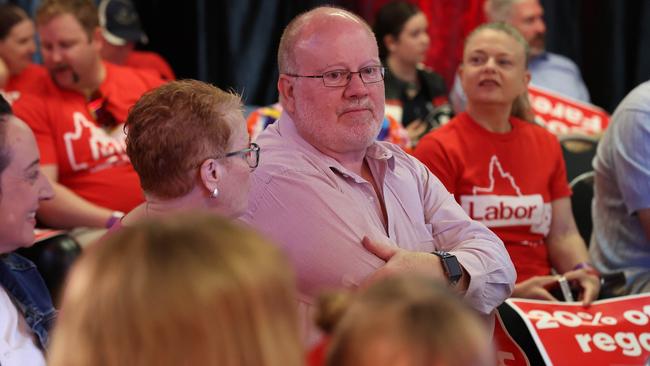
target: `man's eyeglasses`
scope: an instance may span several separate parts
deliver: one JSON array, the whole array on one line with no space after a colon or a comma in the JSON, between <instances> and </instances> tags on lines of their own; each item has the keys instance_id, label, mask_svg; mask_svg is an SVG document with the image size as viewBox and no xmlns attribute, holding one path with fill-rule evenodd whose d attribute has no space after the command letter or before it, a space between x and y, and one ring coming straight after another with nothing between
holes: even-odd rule
<instances>
[{"instance_id":1,"label":"man's eyeglasses","mask_svg":"<svg viewBox=\"0 0 650 366\"><path fill-rule=\"evenodd\" d=\"M249 148L227 153L223 156L216 159L226 158L239 155L243 157L246 161L251 169L255 169L259 163L260 147L255 143L250 143Z\"/></svg>"},{"instance_id":2,"label":"man's eyeglasses","mask_svg":"<svg viewBox=\"0 0 650 366\"><path fill-rule=\"evenodd\" d=\"M368 84L380 82L384 79L385 68L381 66L368 66L360 69L356 72L345 70L334 70L326 72L321 75L309 75L285 74L285 75L293 77L312 78L321 78L326 87L344 87L348 85L354 73L359 75L364 84Z\"/></svg>"}]
</instances>

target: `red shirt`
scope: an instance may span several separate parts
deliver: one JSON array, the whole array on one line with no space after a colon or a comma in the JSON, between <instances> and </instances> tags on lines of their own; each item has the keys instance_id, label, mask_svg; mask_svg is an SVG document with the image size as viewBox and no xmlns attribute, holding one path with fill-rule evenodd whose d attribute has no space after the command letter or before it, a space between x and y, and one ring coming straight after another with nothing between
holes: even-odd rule
<instances>
[{"instance_id":1,"label":"red shirt","mask_svg":"<svg viewBox=\"0 0 650 366\"><path fill-rule=\"evenodd\" d=\"M466 113L462 113L447 124L425 136L418 144L414 153L442 182L471 217L492 229L504 242L518 273L517 283L536 275L550 275L550 264L545 239L549 232L552 217L550 203L557 199L570 196L571 192L567 182L565 166L559 143L556 137L541 127L515 118L509 119L513 130L504 134L490 132L482 127Z\"/></svg>"},{"instance_id":2,"label":"red shirt","mask_svg":"<svg viewBox=\"0 0 650 366\"><path fill-rule=\"evenodd\" d=\"M124 135L122 128L129 109L144 92L160 85L163 81L153 73L143 72L129 68L104 63L106 70L106 78L98 90L103 97L104 107L114 118L116 125L109 127L101 126L89 110L89 103L83 95L73 91L60 89L48 78L46 85L47 94L39 97L25 95L14 106L15 114L29 124L34 132L40 151L42 165L57 165L59 182L86 200L107 208L127 212L143 201L144 197L141 191L138 176L131 165L125 152Z\"/></svg>"},{"instance_id":3,"label":"red shirt","mask_svg":"<svg viewBox=\"0 0 650 366\"><path fill-rule=\"evenodd\" d=\"M16 75L12 75L8 81L2 93L6 100L11 104L12 104L24 94L34 94L39 95L44 93L46 84L49 77L47 70L42 66L34 64L30 64L20 73Z\"/></svg>"},{"instance_id":4,"label":"red shirt","mask_svg":"<svg viewBox=\"0 0 650 366\"><path fill-rule=\"evenodd\" d=\"M128 56L124 64L126 66L141 69L150 69L155 71L165 80L174 80L175 76L173 71L169 64L159 55L153 52L139 51L131 51Z\"/></svg>"}]
</instances>

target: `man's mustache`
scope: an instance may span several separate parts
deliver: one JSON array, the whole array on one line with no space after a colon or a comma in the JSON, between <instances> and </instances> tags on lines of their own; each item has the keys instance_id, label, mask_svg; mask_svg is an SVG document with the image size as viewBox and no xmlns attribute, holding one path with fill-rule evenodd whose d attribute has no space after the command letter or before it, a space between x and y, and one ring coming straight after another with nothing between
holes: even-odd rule
<instances>
[{"instance_id":1,"label":"man's mustache","mask_svg":"<svg viewBox=\"0 0 650 366\"><path fill-rule=\"evenodd\" d=\"M70 71L72 74L72 78L74 83L78 83L80 81L80 77L78 73L69 65L65 64L58 64L51 68L50 71L51 76L53 76L57 73L66 71Z\"/></svg>"}]
</instances>

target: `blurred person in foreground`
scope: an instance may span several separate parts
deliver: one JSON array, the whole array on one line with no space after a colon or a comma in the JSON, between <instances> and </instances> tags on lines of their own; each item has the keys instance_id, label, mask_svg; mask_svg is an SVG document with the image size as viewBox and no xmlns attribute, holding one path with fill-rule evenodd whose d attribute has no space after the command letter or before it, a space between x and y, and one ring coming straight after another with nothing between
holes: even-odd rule
<instances>
[{"instance_id":1,"label":"blurred person in foreground","mask_svg":"<svg viewBox=\"0 0 650 366\"><path fill-rule=\"evenodd\" d=\"M303 364L303 351L299 340L295 307L295 284L293 275L286 260L277 249L255 233L213 215L185 213L152 221L145 220L109 236L103 244L88 248L73 270L64 295L60 318L55 329L48 364L52 366L73 366L102 365L106 366L141 365L171 366L184 365L229 366L298 366Z\"/></svg>"},{"instance_id":2,"label":"blurred person in foreground","mask_svg":"<svg viewBox=\"0 0 650 366\"><path fill-rule=\"evenodd\" d=\"M345 309L333 332L326 359L326 366L434 366L484 366L495 365L496 358L489 331L472 310L452 293L427 277L402 275L383 279L351 296Z\"/></svg>"}]
</instances>

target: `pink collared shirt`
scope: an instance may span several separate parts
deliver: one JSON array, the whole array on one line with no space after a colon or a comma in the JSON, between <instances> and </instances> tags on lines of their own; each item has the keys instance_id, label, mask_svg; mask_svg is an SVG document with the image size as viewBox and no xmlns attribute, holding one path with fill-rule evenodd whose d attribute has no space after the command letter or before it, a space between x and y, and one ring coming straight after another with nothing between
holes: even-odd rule
<instances>
[{"instance_id":1,"label":"pink collared shirt","mask_svg":"<svg viewBox=\"0 0 650 366\"><path fill-rule=\"evenodd\" d=\"M440 250L454 253L472 278L465 296L467 302L481 313L488 314L511 294L515 280L515 271L501 240L483 225L470 219L440 182L425 166L393 144L375 141L367 150L366 159L377 184L382 191L387 215L387 231L382 222L381 213L376 202L372 184L345 168L334 159L319 152L299 135L290 116L284 113L278 122L268 127L256 140L262 149L260 165L254 172L248 210L243 219L279 244L289 257L297 274L300 301L309 308L321 290L356 286L386 262L366 250L360 242L364 236L377 241L391 243L406 250L428 252Z\"/></svg>"}]
</instances>

